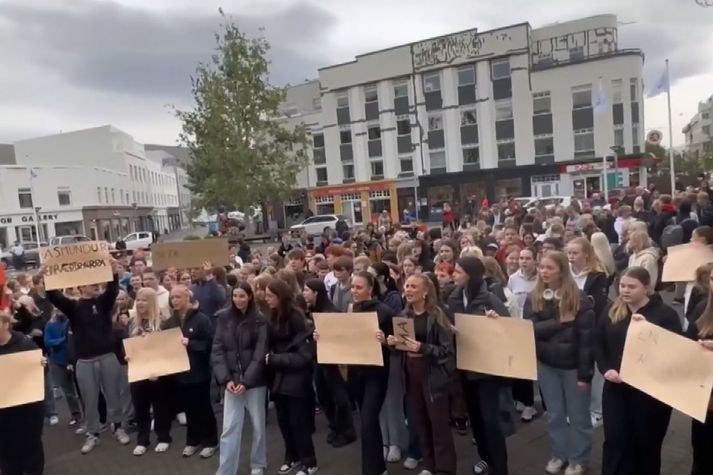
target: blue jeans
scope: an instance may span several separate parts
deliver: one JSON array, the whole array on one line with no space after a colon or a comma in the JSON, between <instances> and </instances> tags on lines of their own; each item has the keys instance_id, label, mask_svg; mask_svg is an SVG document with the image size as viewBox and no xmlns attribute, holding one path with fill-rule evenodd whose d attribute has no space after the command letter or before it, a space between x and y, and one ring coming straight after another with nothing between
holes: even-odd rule
<instances>
[{"instance_id":1,"label":"blue jeans","mask_svg":"<svg viewBox=\"0 0 713 475\"><path fill-rule=\"evenodd\" d=\"M239 467L243 428L246 409L250 418L253 430L251 450L251 470L260 469L265 470L267 466L266 443L266 429L265 404L267 388L263 386L247 390L244 395L236 395L226 391L224 395L223 420L223 430L220 440L220 465L215 475L235 475Z\"/></svg>"},{"instance_id":2,"label":"blue jeans","mask_svg":"<svg viewBox=\"0 0 713 475\"><path fill-rule=\"evenodd\" d=\"M548 423L548 432L553 457L566 461L573 465L578 464L588 467L591 448L591 441L592 429L590 413L590 389L583 390L577 389L577 370L563 370L552 367L538 361L538 373L539 385L547 407Z\"/></svg>"}]
</instances>

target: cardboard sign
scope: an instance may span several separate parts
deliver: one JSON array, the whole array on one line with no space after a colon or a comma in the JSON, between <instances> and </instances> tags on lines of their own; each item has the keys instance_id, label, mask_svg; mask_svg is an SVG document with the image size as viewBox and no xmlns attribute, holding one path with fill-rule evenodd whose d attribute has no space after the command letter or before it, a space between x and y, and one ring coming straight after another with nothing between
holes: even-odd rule
<instances>
[{"instance_id":1,"label":"cardboard sign","mask_svg":"<svg viewBox=\"0 0 713 475\"><path fill-rule=\"evenodd\" d=\"M44 369L41 364L43 351L39 350L24 351L0 356L0 379L3 383L0 392L0 409L17 406L44 400Z\"/></svg>"},{"instance_id":2,"label":"cardboard sign","mask_svg":"<svg viewBox=\"0 0 713 475\"><path fill-rule=\"evenodd\" d=\"M167 242L154 244L151 248L152 260L152 266L154 270L163 270L173 267L181 269L192 268L202 268L205 262L209 262L215 266L223 266L229 264L229 239L217 238L208 239L174 242Z\"/></svg>"},{"instance_id":3,"label":"cardboard sign","mask_svg":"<svg viewBox=\"0 0 713 475\"><path fill-rule=\"evenodd\" d=\"M403 351L409 351L405 345L404 340L405 337L415 339L414 320L406 317L393 317L393 324L394 336L398 338L401 341L393 348Z\"/></svg>"},{"instance_id":4,"label":"cardboard sign","mask_svg":"<svg viewBox=\"0 0 713 475\"><path fill-rule=\"evenodd\" d=\"M317 359L320 364L338 364L383 366L383 355L381 345L376 338L376 333L379 329L377 315L374 311L370 313L317 313L313 314L316 330L320 336L317 342Z\"/></svg>"},{"instance_id":5,"label":"cardboard sign","mask_svg":"<svg viewBox=\"0 0 713 475\"><path fill-rule=\"evenodd\" d=\"M46 268L46 273L44 278L46 290L50 290L110 282L113 278L111 263L111 257L108 243L103 241L87 241L57 246L44 247L40 250L41 262Z\"/></svg>"},{"instance_id":6,"label":"cardboard sign","mask_svg":"<svg viewBox=\"0 0 713 475\"><path fill-rule=\"evenodd\" d=\"M537 363L535 347L534 327L531 321L511 318L490 318L482 316L455 314L457 357L457 369L520 379L537 380Z\"/></svg>"},{"instance_id":7,"label":"cardboard sign","mask_svg":"<svg viewBox=\"0 0 713 475\"><path fill-rule=\"evenodd\" d=\"M124 347L128 361L128 372L129 382L134 382L156 377L185 372L191 370L186 348L181 343L182 331L178 328L150 333L141 336L133 337L123 340Z\"/></svg>"},{"instance_id":8,"label":"cardboard sign","mask_svg":"<svg viewBox=\"0 0 713 475\"><path fill-rule=\"evenodd\" d=\"M697 342L676 334L646 321L632 321L629 326L620 371L620 376L624 382L644 392L679 411L702 422L705 421L713 387L713 352L704 348Z\"/></svg>"},{"instance_id":9,"label":"cardboard sign","mask_svg":"<svg viewBox=\"0 0 713 475\"><path fill-rule=\"evenodd\" d=\"M683 245L672 246L667 248L667 256L663 266L662 277L662 282L690 282L695 280L696 272L699 267L708 263L713 262L713 249L709 246L693 243L681 244Z\"/></svg>"}]
</instances>

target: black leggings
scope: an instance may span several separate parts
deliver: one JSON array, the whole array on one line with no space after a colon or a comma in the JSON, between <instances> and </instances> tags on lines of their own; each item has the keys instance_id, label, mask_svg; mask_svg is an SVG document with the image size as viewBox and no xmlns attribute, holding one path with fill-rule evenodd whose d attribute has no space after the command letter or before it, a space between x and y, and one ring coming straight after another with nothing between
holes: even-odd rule
<instances>
[{"instance_id":1,"label":"black leggings","mask_svg":"<svg viewBox=\"0 0 713 475\"><path fill-rule=\"evenodd\" d=\"M5 475L42 475L44 468L44 452L42 440L42 434L44 422L44 403L34 403L23 406L0 410L0 474Z\"/></svg>"}]
</instances>

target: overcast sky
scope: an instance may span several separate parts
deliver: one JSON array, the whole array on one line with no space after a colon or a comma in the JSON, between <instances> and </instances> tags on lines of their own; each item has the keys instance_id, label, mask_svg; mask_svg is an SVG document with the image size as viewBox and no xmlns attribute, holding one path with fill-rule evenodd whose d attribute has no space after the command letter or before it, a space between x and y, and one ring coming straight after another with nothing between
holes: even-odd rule
<instances>
[{"instance_id":1,"label":"overcast sky","mask_svg":"<svg viewBox=\"0 0 713 475\"><path fill-rule=\"evenodd\" d=\"M645 81L652 87L663 71L665 57L671 60L674 144L683 143L682 128L697 110L697 103L713 94L713 9L697 6L710 0L593 0L588 2L565 0L388 0L113 0L0 0L0 143L110 123L124 130L141 142L175 144L180 125L172 115L172 106L187 108L191 102L189 77L198 62L209 60L214 43L213 34L219 25L218 6L222 6L243 31L256 33L261 26L273 47L271 81L276 84L297 83L316 76L318 67L351 60L357 54L473 27L483 30L528 21L535 28L549 23L604 13L616 13L619 18L619 46L642 48L645 54ZM659 128L668 139L665 94L645 102L646 129Z\"/></svg>"}]
</instances>

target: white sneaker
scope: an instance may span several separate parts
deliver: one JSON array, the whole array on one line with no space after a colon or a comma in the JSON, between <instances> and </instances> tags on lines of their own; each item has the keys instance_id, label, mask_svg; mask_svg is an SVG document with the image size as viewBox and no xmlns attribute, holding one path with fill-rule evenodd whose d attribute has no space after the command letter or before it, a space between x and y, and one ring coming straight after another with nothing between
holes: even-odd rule
<instances>
[{"instance_id":1,"label":"white sneaker","mask_svg":"<svg viewBox=\"0 0 713 475\"><path fill-rule=\"evenodd\" d=\"M133 455L136 456L140 456L144 455L147 451L147 446L137 445L133 451Z\"/></svg>"},{"instance_id":2,"label":"white sneaker","mask_svg":"<svg viewBox=\"0 0 713 475\"><path fill-rule=\"evenodd\" d=\"M278 474L283 475L285 475L291 472L297 466L297 462L286 462L279 468L278 473Z\"/></svg>"},{"instance_id":3,"label":"white sneaker","mask_svg":"<svg viewBox=\"0 0 713 475\"><path fill-rule=\"evenodd\" d=\"M262 468L258 469L251 469L251 475L264 475L264 469L260 469Z\"/></svg>"},{"instance_id":4,"label":"white sneaker","mask_svg":"<svg viewBox=\"0 0 713 475\"><path fill-rule=\"evenodd\" d=\"M295 474L298 475L312 475L318 471L320 469L316 466L314 467L303 467Z\"/></svg>"},{"instance_id":5,"label":"white sneaker","mask_svg":"<svg viewBox=\"0 0 713 475\"><path fill-rule=\"evenodd\" d=\"M176 419L181 426L185 426L186 424L186 416L184 412L182 412L177 414Z\"/></svg>"},{"instance_id":6,"label":"white sneaker","mask_svg":"<svg viewBox=\"0 0 713 475\"><path fill-rule=\"evenodd\" d=\"M401 451L400 447L393 445L389 447L386 457L386 461L389 463L395 463L400 461L401 457Z\"/></svg>"},{"instance_id":7,"label":"white sneaker","mask_svg":"<svg viewBox=\"0 0 713 475\"><path fill-rule=\"evenodd\" d=\"M50 416L49 420L49 424L50 426L54 426L58 424L59 423L59 419L55 414L54 416Z\"/></svg>"},{"instance_id":8,"label":"white sneaker","mask_svg":"<svg viewBox=\"0 0 713 475\"><path fill-rule=\"evenodd\" d=\"M129 444L131 439L130 438L127 434L123 428L118 428L115 432L114 434L116 438L120 443L120 444L125 445Z\"/></svg>"},{"instance_id":9,"label":"white sneaker","mask_svg":"<svg viewBox=\"0 0 713 475\"><path fill-rule=\"evenodd\" d=\"M522 412L525 408L526 406L522 403L518 401L516 401L515 404L515 409L518 413Z\"/></svg>"},{"instance_id":10,"label":"white sneaker","mask_svg":"<svg viewBox=\"0 0 713 475\"><path fill-rule=\"evenodd\" d=\"M581 475L585 473L587 469L583 466L579 464L574 464L576 465L569 465L566 469L564 473L566 474L564 475Z\"/></svg>"},{"instance_id":11,"label":"white sneaker","mask_svg":"<svg viewBox=\"0 0 713 475\"><path fill-rule=\"evenodd\" d=\"M183 451L182 454L183 457L191 457L197 453L198 449L198 447L194 446L186 446Z\"/></svg>"},{"instance_id":12,"label":"white sneaker","mask_svg":"<svg viewBox=\"0 0 713 475\"><path fill-rule=\"evenodd\" d=\"M421 475L433 475L432 472L431 472L427 470L423 470L418 474Z\"/></svg>"},{"instance_id":13,"label":"white sneaker","mask_svg":"<svg viewBox=\"0 0 713 475\"><path fill-rule=\"evenodd\" d=\"M598 414L591 414L591 419L592 427L596 429L597 428L602 426L603 424L603 416Z\"/></svg>"},{"instance_id":14,"label":"white sneaker","mask_svg":"<svg viewBox=\"0 0 713 475\"><path fill-rule=\"evenodd\" d=\"M160 442L155 446L154 451L157 453L163 453L167 452L170 447L170 444L165 442Z\"/></svg>"},{"instance_id":15,"label":"white sneaker","mask_svg":"<svg viewBox=\"0 0 713 475\"><path fill-rule=\"evenodd\" d=\"M210 458L216 453L217 447L204 447L200 452L200 457L204 459Z\"/></svg>"},{"instance_id":16,"label":"white sneaker","mask_svg":"<svg viewBox=\"0 0 713 475\"><path fill-rule=\"evenodd\" d=\"M544 470L549 474L556 474L560 472L563 468L565 464L564 460L552 457L548 462Z\"/></svg>"},{"instance_id":17,"label":"white sneaker","mask_svg":"<svg viewBox=\"0 0 713 475\"><path fill-rule=\"evenodd\" d=\"M478 475L486 473L488 470L488 463L482 460L478 462L473 466L473 473Z\"/></svg>"},{"instance_id":18,"label":"white sneaker","mask_svg":"<svg viewBox=\"0 0 713 475\"><path fill-rule=\"evenodd\" d=\"M78 435L82 435L86 434L87 431L85 426L80 426L75 430L75 434Z\"/></svg>"},{"instance_id":19,"label":"white sneaker","mask_svg":"<svg viewBox=\"0 0 713 475\"><path fill-rule=\"evenodd\" d=\"M81 453L83 454L87 454L93 450L99 443L99 439L95 435L91 434L86 437L86 438L85 442L81 449Z\"/></svg>"},{"instance_id":20,"label":"white sneaker","mask_svg":"<svg viewBox=\"0 0 713 475\"><path fill-rule=\"evenodd\" d=\"M419 463L419 460L409 457L407 457L403 463L403 467L408 470L412 470L416 469Z\"/></svg>"},{"instance_id":21,"label":"white sneaker","mask_svg":"<svg viewBox=\"0 0 713 475\"><path fill-rule=\"evenodd\" d=\"M538 412L535 408L531 406L526 406L523 410L521 414L521 421L526 423L530 422L537 416Z\"/></svg>"}]
</instances>

